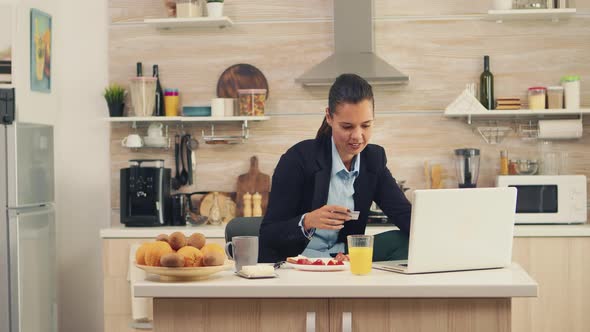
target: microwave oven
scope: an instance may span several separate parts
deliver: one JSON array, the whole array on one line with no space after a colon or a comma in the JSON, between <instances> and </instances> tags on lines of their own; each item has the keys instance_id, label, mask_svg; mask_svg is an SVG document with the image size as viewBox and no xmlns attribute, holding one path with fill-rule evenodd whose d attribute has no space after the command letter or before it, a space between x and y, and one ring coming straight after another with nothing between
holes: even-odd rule
<instances>
[{"instance_id":1,"label":"microwave oven","mask_svg":"<svg viewBox=\"0 0 590 332\"><path fill-rule=\"evenodd\" d=\"M587 181L584 175L511 175L507 176L497 176L497 187L517 187L517 198L515 224L566 224L585 223L587 219Z\"/></svg>"}]
</instances>

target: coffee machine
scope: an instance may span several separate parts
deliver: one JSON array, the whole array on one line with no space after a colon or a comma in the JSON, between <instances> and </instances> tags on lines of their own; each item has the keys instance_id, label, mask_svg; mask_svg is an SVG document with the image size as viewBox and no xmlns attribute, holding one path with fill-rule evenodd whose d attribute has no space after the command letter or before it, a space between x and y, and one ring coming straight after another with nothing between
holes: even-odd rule
<instances>
[{"instance_id":1,"label":"coffee machine","mask_svg":"<svg viewBox=\"0 0 590 332\"><path fill-rule=\"evenodd\" d=\"M172 218L172 203L170 193L170 188L171 170L168 168L164 168L164 160L158 159L138 159L136 160L130 160L130 166L120 170L120 222L126 226L161 226L168 225Z\"/></svg>"}]
</instances>

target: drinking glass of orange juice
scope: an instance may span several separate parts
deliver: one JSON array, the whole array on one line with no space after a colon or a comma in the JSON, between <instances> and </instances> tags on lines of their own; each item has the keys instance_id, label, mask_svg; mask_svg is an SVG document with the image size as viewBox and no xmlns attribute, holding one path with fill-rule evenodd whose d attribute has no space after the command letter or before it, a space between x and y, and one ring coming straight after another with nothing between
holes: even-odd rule
<instances>
[{"instance_id":1,"label":"drinking glass of orange juice","mask_svg":"<svg viewBox=\"0 0 590 332\"><path fill-rule=\"evenodd\" d=\"M373 235L349 235L347 238L350 263L350 269L353 274L360 275L364 275L371 272L373 251Z\"/></svg>"}]
</instances>

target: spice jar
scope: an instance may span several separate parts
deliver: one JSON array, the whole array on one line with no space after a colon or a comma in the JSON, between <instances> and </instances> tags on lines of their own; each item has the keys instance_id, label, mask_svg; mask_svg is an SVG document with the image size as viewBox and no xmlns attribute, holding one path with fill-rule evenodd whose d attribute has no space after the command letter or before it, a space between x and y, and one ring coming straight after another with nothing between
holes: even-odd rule
<instances>
[{"instance_id":1,"label":"spice jar","mask_svg":"<svg viewBox=\"0 0 590 332\"><path fill-rule=\"evenodd\" d=\"M511 175L518 175L517 168L517 160L509 160L508 169L508 174Z\"/></svg>"},{"instance_id":2,"label":"spice jar","mask_svg":"<svg viewBox=\"0 0 590 332\"><path fill-rule=\"evenodd\" d=\"M541 109L545 109L546 107L545 99L546 97L546 88L544 87L532 87L528 89L528 99L529 109L534 110Z\"/></svg>"},{"instance_id":3,"label":"spice jar","mask_svg":"<svg viewBox=\"0 0 590 332\"><path fill-rule=\"evenodd\" d=\"M500 175L508 175L509 173L509 167L508 154L506 150L502 150L500 153Z\"/></svg>"},{"instance_id":4,"label":"spice jar","mask_svg":"<svg viewBox=\"0 0 590 332\"><path fill-rule=\"evenodd\" d=\"M563 104L564 88L561 86L551 86L547 88L547 108L550 109L563 109Z\"/></svg>"}]
</instances>

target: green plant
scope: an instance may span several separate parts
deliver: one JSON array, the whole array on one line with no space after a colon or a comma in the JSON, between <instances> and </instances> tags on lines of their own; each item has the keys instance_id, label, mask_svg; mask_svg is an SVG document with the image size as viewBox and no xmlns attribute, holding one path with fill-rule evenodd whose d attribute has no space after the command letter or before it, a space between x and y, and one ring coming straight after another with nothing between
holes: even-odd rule
<instances>
[{"instance_id":1,"label":"green plant","mask_svg":"<svg viewBox=\"0 0 590 332\"><path fill-rule=\"evenodd\" d=\"M103 94L108 104L120 104L124 103L125 96L126 92L124 88L120 85L113 83L106 88L105 87L104 94Z\"/></svg>"},{"instance_id":2,"label":"green plant","mask_svg":"<svg viewBox=\"0 0 590 332\"><path fill-rule=\"evenodd\" d=\"M207 0L208 3L217 3L215 2L219 3L223 3L225 1L223 0Z\"/></svg>"}]
</instances>

